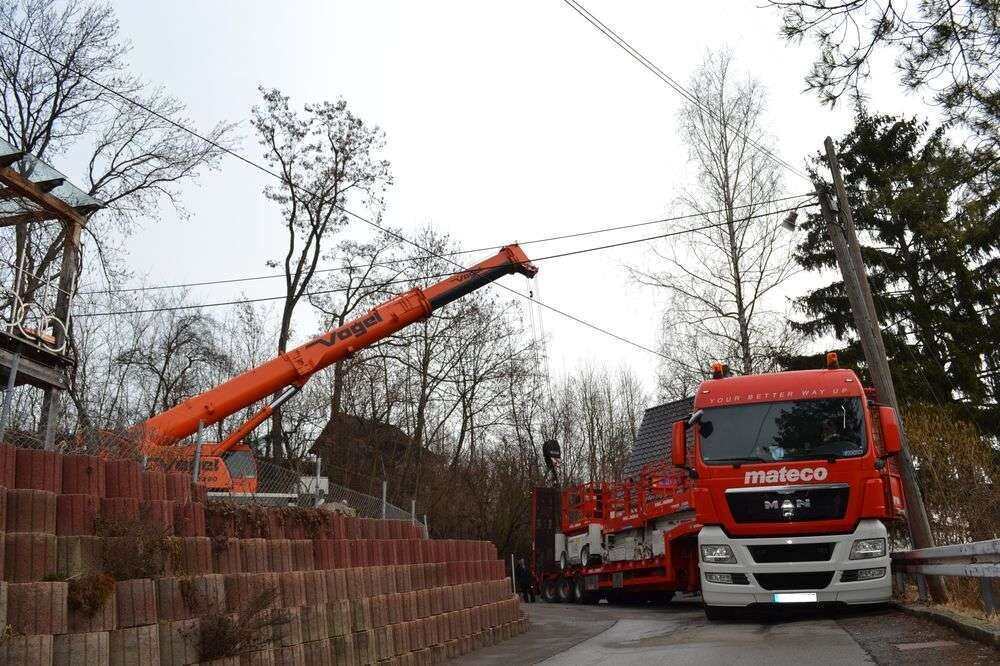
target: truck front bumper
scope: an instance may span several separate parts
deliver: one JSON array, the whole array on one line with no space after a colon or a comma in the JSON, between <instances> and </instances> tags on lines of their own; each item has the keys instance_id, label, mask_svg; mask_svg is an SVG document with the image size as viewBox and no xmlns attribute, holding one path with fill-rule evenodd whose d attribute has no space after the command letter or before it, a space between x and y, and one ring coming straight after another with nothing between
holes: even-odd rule
<instances>
[{"instance_id":1,"label":"truck front bumper","mask_svg":"<svg viewBox=\"0 0 1000 666\"><path fill-rule=\"evenodd\" d=\"M876 520L862 520L852 534L802 537L796 536L773 538L731 538L718 526L706 526L698 533L699 559L702 545L729 545L737 563L722 564L699 562L702 593L706 605L731 607L789 602L864 604L884 603L890 600L892 589L888 552L884 557L852 560L848 559L854 542L860 539L887 538L884 524ZM821 561L784 561L763 563L755 561L750 546L793 546L806 544L832 544L832 557ZM864 580L852 580L861 570L883 569L881 577ZM735 583L710 582L705 574L730 574Z\"/></svg>"}]
</instances>

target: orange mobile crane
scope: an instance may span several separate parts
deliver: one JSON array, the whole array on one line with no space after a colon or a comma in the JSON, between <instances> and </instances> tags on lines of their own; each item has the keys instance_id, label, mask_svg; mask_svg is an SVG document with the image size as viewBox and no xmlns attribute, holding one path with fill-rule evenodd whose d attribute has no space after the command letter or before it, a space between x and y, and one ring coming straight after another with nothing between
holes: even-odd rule
<instances>
[{"instance_id":1,"label":"orange mobile crane","mask_svg":"<svg viewBox=\"0 0 1000 666\"><path fill-rule=\"evenodd\" d=\"M275 409L297 393L314 374L430 315L439 308L505 275L519 273L531 279L538 271L518 245L504 246L496 255L425 289L416 288L393 298L354 320L309 341L137 425L141 452L167 469L188 471L194 467L196 447L177 443L197 432L273 394L272 400L221 442L202 444L199 480L212 491L251 493L257 492L256 466L251 449L240 441L273 414Z\"/></svg>"}]
</instances>

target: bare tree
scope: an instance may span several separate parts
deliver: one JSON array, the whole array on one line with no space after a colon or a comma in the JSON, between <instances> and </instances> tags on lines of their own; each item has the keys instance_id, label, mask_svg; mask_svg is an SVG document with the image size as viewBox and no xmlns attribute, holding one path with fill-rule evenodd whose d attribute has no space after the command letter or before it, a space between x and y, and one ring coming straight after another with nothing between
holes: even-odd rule
<instances>
[{"instance_id":1,"label":"bare tree","mask_svg":"<svg viewBox=\"0 0 1000 666\"><path fill-rule=\"evenodd\" d=\"M326 264L337 269L327 273L318 294L309 296L310 303L324 314L325 327L332 328L342 326L366 308L372 307L392 293L393 286L402 275L403 267L395 252L398 248L398 243L390 234L381 233L367 243L350 240L340 241L333 252L324 257ZM343 388L350 366L349 361L343 360L334 364L330 400L331 416L342 411Z\"/></svg>"},{"instance_id":2,"label":"bare tree","mask_svg":"<svg viewBox=\"0 0 1000 666\"><path fill-rule=\"evenodd\" d=\"M349 221L344 207L357 203L376 211L381 210L383 189L391 182L389 163L379 156L384 144L383 132L378 128L368 126L348 109L345 100L306 105L301 114L290 107L289 98L276 89L261 89L263 104L252 109L251 120L269 166L279 172L282 184L265 188L265 196L279 206L287 239L287 249L282 260L271 262L274 267L281 266L285 276L285 294L277 340L278 353L285 353L292 331L292 319L296 307L308 290L329 237ZM276 410L272 418L271 439L274 457L284 457L281 410Z\"/></svg>"},{"instance_id":3,"label":"bare tree","mask_svg":"<svg viewBox=\"0 0 1000 666\"><path fill-rule=\"evenodd\" d=\"M667 357L661 376L661 391L668 396L681 396L702 378L711 360L725 360L742 374L772 370L778 356L793 342L776 291L794 272L790 246L771 213L780 190L779 167L750 142L768 145L764 132L765 94L759 83L751 78L737 79L728 53L709 53L688 84L696 102L688 102L680 112L681 131L696 170L697 182L680 197L683 204L697 211L722 210L700 216L702 230L677 236L678 240L655 254L666 268L651 271L632 269L639 282L664 290L670 300L663 321L661 349Z\"/></svg>"},{"instance_id":4,"label":"bare tree","mask_svg":"<svg viewBox=\"0 0 1000 666\"><path fill-rule=\"evenodd\" d=\"M75 0L0 0L0 29L14 39L0 39L0 135L17 149L47 161L70 153L83 156L74 178L91 195L105 202L107 208L87 226L104 271L110 274L118 269L107 261L105 230L128 234L143 220L155 216L159 204L167 202L183 213L178 186L197 177L201 170L216 166L223 151L215 146L231 142L233 125L222 123L209 130L204 141L159 118L158 114L186 124L184 104L158 90L151 90L129 71L125 60L130 46L120 38L118 21L109 5ZM63 231L39 235L38 226L24 223L15 226L18 248L26 250L25 267L37 276L48 272L61 253ZM129 104L109 89L138 101L142 107ZM20 168L30 170L32 164L23 162Z\"/></svg>"}]
</instances>

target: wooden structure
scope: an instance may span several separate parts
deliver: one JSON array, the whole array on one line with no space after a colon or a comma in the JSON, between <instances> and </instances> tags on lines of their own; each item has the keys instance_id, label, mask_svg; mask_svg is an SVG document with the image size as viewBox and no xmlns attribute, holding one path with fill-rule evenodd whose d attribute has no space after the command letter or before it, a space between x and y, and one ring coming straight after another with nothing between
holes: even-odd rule
<instances>
[{"instance_id":1,"label":"wooden structure","mask_svg":"<svg viewBox=\"0 0 1000 666\"><path fill-rule=\"evenodd\" d=\"M68 344L72 300L79 268L80 238L90 215L104 205L69 182L64 175L44 162L0 140L0 232L10 229L13 242L11 257L2 257L4 273L10 275L11 284L0 284L8 311L4 313L0 334L0 381L5 390L0 421L0 440L3 436L9 417L12 388L26 383L46 392L40 421L46 448L52 447L59 397L68 387L67 369L74 363ZM39 269L31 252L41 224L58 224L58 231L48 244Z\"/></svg>"}]
</instances>

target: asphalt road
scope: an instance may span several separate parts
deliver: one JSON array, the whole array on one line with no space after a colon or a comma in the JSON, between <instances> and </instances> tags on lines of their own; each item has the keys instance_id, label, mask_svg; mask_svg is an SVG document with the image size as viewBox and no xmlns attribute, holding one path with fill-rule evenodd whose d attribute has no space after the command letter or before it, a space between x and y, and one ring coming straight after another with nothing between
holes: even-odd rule
<instances>
[{"instance_id":1,"label":"asphalt road","mask_svg":"<svg viewBox=\"0 0 1000 666\"><path fill-rule=\"evenodd\" d=\"M572 665L665 664L680 665L751 664L811 666L861 664L1000 664L1000 652L966 638L945 627L895 611L850 612L806 611L776 616L756 616L726 623L708 623L697 601L680 601L666 606L652 607L598 605L522 604L532 625L527 633L459 660L459 664L501 666L542 663L553 666Z\"/></svg>"}]
</instances>

